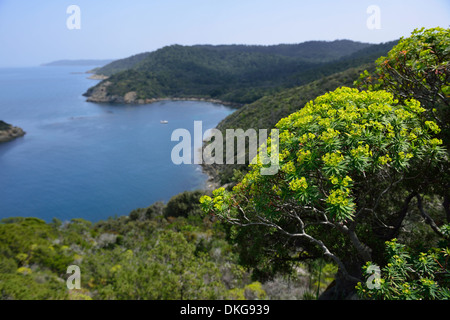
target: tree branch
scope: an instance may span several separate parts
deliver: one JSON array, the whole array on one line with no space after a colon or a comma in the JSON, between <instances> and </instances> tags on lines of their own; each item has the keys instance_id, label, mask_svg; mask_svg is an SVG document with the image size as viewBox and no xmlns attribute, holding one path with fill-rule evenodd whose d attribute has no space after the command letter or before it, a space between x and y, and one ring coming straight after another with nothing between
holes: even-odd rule
<instances>
[{"instance_id":1,"label":"tree branch","mask_svg":"<svg viewBox=\"0 0 450 320\"><path fill-rule=\"evenodd\" d=\"M344 233L348 235L353 245L364 262L367 262L372 260L371 254L372 250L370 248L360 241L357 235L353 229L354 228L349 228L345 225L341 223L335 225Z\"/></svg>"},{"instance_id":2,"label":"tree branch","mask_svg":"<svg viewBox=\"0 0 450 320\"><path fill-rule=\"evenodd\" d=\"M426 223L429 224L433 231L441 237L444 237L444 235L440 229L436 224L432 218L426 213L423 207L423 203L422 198L419 193L418 195L417 193L416 197L418 201L418 208L422 216L425 220Z\"/></svg>"},{"instance_id":3,"label":"tree branch","mask_svg":"<svg viewBox=\"0 0 450 320\"><path fill-rule=\"evenodd\" d=\"M417 192L413 191L415 192L410 193L406 199L405 200L403 206L398 213L398 217L394 223L393 228L389 234L388 235L386 240L389 240L393 238L397 237L400 228L406 216L409 209L409 204L413 198L417 195Z\"/></svg>"},{"instance_id":4,"label":"tree branch","mask_svg":"<svg viewBox=\"0 0 450 320\"><path fill-rule=\"evenodd\" d=\"M320 247L322 249L324 256L331 258L339 267L339 271L346 280L351 281L356 283L362 280L352 276L348 272L343 262L335 255L334 255L322 241L315 238L305 232L304 228L304 224L300 217L297 214L297 218L300 222L301 231L297 233L292 233L286 230L277 224L270 221L266 218L258 215L259 221L250 222L246 223L242 223L239 219L227 219L229 223L243 227L246 227L256 225L260 225L275 229L284 234L291 237L304 238ZM330 225L334 225L328 222L323 223Z\"/></svg>"}]
</instances>

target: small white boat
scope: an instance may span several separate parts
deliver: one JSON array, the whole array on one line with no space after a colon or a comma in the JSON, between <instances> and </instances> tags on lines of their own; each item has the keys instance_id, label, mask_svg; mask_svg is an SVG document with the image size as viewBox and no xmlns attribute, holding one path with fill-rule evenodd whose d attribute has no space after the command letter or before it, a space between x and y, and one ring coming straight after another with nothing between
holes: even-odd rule
<instances>
[{"instance_id":1,"label":"small white boat","mask_svg":"<svg viewBox=\"0 0 450 320\"><path fill-rule=\"evenodd\" d=\"M160 123L162 124L166 124L169 122L166 120L161 120Z\"/></svg>"}]
</instances>

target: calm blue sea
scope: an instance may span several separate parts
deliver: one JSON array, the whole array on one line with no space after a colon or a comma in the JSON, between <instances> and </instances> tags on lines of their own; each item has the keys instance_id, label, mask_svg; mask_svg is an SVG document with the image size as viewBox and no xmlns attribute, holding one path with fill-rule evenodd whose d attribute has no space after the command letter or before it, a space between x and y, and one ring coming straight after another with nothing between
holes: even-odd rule
<instances>
[{"instance_id":1,"label":"calm blue sea","mask_svg":"<svg viewBox=\"0 0 450 320\"><path fill-rule=\"evenodd\" d=\"M171 150L178 143L171 141L172 130L183 127L193 133L194 121L203 120L203 131L214 127L234 110L225 106L204 102L180 101L170 101L138 106L87 103L82 95L88 89L99 81L87 79L88 74L83 73L90 67L55 67L9 68L0 69L0 119L24 129L27 133L24 137L0 145L0 218L19 216L36 217L49 221L55 217L64 221L74 218L84 218L93 222L117 215L126 215L135 208L146 207L157 201L167 201L173 196L183 191L203 188L207 177L202 172L198 165L174 165L171 160ZM161 124L160 120L168 120L168 124Z\"/></svg>"}]
</instances>

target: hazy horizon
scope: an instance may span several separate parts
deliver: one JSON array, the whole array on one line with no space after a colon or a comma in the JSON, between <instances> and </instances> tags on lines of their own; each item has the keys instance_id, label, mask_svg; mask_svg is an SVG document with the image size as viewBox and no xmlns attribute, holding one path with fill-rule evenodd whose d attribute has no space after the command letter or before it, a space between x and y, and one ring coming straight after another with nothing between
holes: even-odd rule
<instances>
[{"instance_id":1,"label":"hazy horizon","mask_svg":"<svg viewBox=\"0 0 450 320\"><path fill-rule=\"evenodd\" d=\"M2 46L0 53L0 67L36 66L59 60L117 60L144 52L149 52L173 44L187 45L208 44L212 45L229 44L258 45L293 44L311 41L349 40L368 43L382 43L408 36L415 28L448 27L450 20L450 2L443 0L420 1L416 0L403 3L384 0L370 1L345 0L339 1L323 0L314 2L289 0L241 0L217 1L195 0L188 1L170 0L162 2L137 0L130 4L122 0L112 2L80 0L74 1L50 0L24 4L10 0L0 0L0 42ZM67 24L74 12L67 9L73 4L79 8L79 28L70 29ZM368 10L372 5L379 9L379 24L377 28L369 28L367 24L375 12Z\"/></svg>"}]
</instances>

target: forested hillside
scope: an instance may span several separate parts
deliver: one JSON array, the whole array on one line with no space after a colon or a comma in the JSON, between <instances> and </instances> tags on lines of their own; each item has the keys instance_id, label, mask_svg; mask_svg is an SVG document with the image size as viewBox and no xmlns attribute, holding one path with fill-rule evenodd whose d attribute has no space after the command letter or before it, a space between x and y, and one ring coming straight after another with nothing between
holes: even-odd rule
<instances>
[{"instance_id":1,"label":"forested hillside","mask_svg":"<svg viewBox=\"0 0 450 320\"><path fill-rule=\"evenodd\" d=\"M223 46L185 46L175 45L163 48L154 52L142 54L114 62L96 71L97 74L111 75L110 77L84 93L91 102L146 103L163 98L201 98L218 100L239 105L250 103L266 95L275 93L285 88L295 87L360 64L372 62L376 57L387 52L396 42L377 45L371 45L342 40L333 42L313 42L297 45L259 46L241 46L237 45Z\"/></svg>"}]
</instances>

